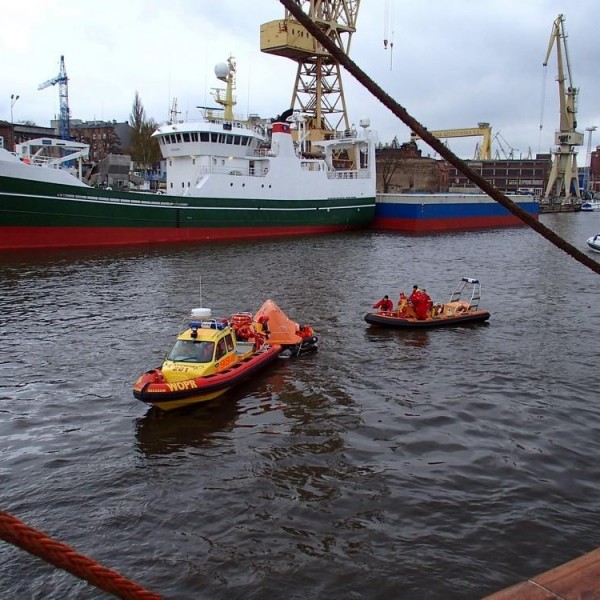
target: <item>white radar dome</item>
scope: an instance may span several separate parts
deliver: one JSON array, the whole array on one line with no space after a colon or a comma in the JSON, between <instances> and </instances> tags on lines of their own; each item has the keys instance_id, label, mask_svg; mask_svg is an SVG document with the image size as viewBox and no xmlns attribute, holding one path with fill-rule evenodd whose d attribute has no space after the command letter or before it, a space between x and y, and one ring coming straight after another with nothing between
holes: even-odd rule
<instances>
[{"instance_id":1,"label":"white radar dome","mask_svg":"<svg viewBox=\"0 0 600 600\"><path fill-rule=\"evenodd\" d=\"M218 63L215 67L214 71L217 78L220 79L225 79L228 77L229 73L229 68L228 64L223 62L224 63Z\"/></svg>"},{"instance_id":2,"label":"white radar dome","mask_svg":"<svg viewBox=\"0 0 600 600\"><path fill-rule=\"evenodd\" d=\"M359 124L361 127L366 129L367 128L370 126L370 120L367 116L367 118L364 118L360 119Z\"/></svg>"}]
</instances>

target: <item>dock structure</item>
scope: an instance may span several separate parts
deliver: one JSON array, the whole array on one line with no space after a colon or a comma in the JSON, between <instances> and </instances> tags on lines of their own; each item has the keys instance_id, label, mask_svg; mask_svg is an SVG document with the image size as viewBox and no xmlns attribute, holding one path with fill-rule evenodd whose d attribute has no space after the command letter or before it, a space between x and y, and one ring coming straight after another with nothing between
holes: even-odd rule
<instances>
[{"instance_id":1,"label":"dock structure","mask_svg":"<svg viewBox=\"0 0 600 600\"><path fill-rule=\"evenodd\" d=\"M519 583L484 598L484 600L539 600L596 599L600 598L600 548L599 548L580 557L525 581Z\"/></svg>"}]
</instances>

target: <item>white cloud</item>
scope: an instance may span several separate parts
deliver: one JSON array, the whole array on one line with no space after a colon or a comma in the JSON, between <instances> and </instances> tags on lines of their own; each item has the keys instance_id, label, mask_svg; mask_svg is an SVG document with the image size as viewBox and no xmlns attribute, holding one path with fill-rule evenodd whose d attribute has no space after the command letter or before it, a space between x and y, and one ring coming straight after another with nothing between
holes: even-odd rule
<instances>
[{"instance_id":1,"label":"white cloud","mask_svg":"<svg viewBox=\"0 0 600 600\"><path fill-rule=\"evenodd\" d=\"M260 24L283 17L284 7L275 0L255 0L252 4L235 0L174 0L167 3L160 0L106 0L100 3L89 0L31 0L26 3L0 0L0 22L0 47L3 65L0 77L0 119L10 119L10 94L20 94L14 106L14 120L30 120L45 126L59 111L58 87L37 91L38 84L58 74L60 56L64 54L69 83L69 100L72 118L128 120L135 92L140 93L147 115L160 122L167 118L173 97L177 98L182 117L197 117L196 105L213 104L210 89L222 85L214 78L213 67L233 54L238 65L236 112L275 116L289 105L297 66L285 59L260 53L259 45ZM600 83L596 74L600 40L596 32L600 9L598 0L580 0L566 4L560 0L420 0L365 0L361 3L357 31L352 40L351 57L367 74L430 130L468 127L485 120L520 152L549 150L558 121L558 87L555 49L549 60L544 94L542 68L554 19L564 11L574 84L580 88L578 121L580 130L600 123ZM408 140L408 129L346 73L343 82L352 123L367 115L382 141ZM473 155L476 139L451 139L448 144L464 158ZM382 46L385 33L393 44L393 51ZM544 122L540 136L542 105Z\"/></svg>"}]
</instances>

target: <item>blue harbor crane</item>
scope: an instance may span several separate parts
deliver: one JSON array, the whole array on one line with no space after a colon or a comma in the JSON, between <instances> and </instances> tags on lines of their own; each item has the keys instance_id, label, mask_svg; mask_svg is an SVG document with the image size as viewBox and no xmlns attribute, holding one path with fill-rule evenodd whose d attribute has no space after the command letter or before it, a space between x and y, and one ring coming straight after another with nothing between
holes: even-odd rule
<instances>
[{"instance_id":1,"label":"blue harbor crane","mask_svg":"<svg viewBox=\"0 0 600 600\"><path fill-rule=\"evenodd\" d=\"M38 86L38 90L42 90L48 87L58 84L59 88L60 114L60 138L66 140L70 139L70 122L68 98L68 78L66 72L63 55L60 56L60 67L59 74L55 77L46 81Z\"/></svg>"}]
</instances>

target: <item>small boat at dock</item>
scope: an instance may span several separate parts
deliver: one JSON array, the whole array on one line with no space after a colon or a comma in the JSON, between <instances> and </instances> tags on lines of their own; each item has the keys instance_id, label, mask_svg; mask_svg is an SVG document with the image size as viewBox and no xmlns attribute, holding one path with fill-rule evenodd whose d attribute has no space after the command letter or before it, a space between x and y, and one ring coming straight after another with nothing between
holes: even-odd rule
<instances>
[{"instance_id":1,"label":"small boat at dock","mask_svg":"<svg viewBox=\"0 0 600 600\"><path fill-rule=\"evenodd\" d=\"M364 320L372 326L402 329L433 328L445 326L472 323L480 323L486 321L490 318L490 313L479 308L479 303L481 296L481 285L478 279L463 277L446 303L431 304L427 306L417 305L417 302L428 300L410 300L402 293L396 310L381 310L366 314ZM463 293L467 294L470 289L470 296L468 300L462 298Z\"/></svg>"},{"instance_id":2,"label":"small boat at dock","mask_svg":"<svg viewBox=\"0 0 600 600\"><path fill-rule=\"evenodd\" d=\"M600 210L600 199L592 199L586 201L581 204L581 211L587 212L598 211Z\"/></svg>"},{"instance_id":3,"label":"small boat at dock","mask_svg":"<svg viewBox=\"0 0 600 600\"><path fill-rule=\"evenodd\" d=\"M594 251L596 252L600 252L600 233L597 234L587 239L586 242L589 248Z\"/></svg>"},{"instance_id":4,"label":"small boat at dock","mask_svg":"<svg viewBox=\"0 0 600 600\"><path fill-rule=\"evenodd\" d=\"M301 326L288 318L282 310L271 300L267 300L255 315L245 312L237 313L228 318L214 319L210 308L193 308L190 317L182 328L173 347L160 367L147 371L138 378L133 388L135 398L165 411L176 409L216 399L241 382L255 376L270 365L280 356L293 356L317 350L318 339L308 325Z\"/></svg>"}]
</instances>

